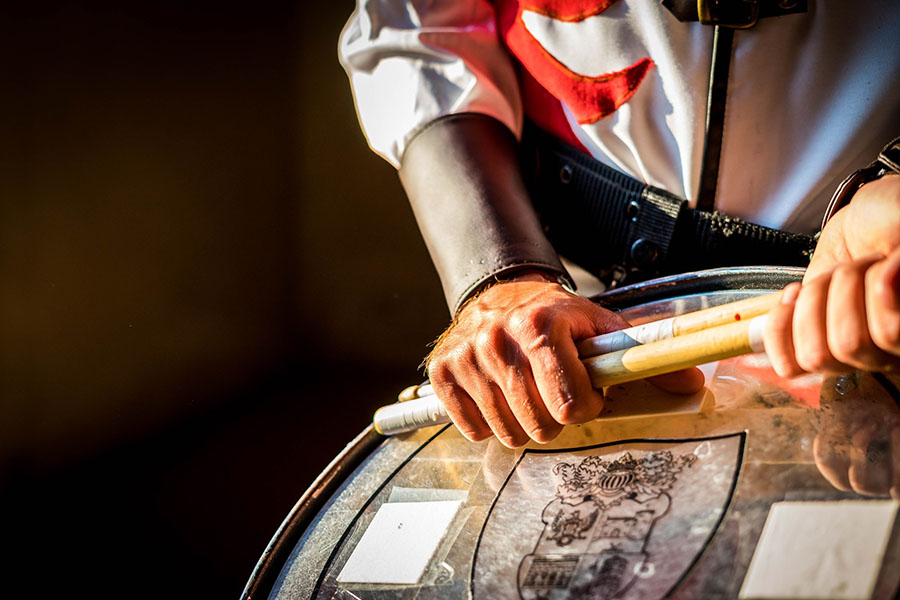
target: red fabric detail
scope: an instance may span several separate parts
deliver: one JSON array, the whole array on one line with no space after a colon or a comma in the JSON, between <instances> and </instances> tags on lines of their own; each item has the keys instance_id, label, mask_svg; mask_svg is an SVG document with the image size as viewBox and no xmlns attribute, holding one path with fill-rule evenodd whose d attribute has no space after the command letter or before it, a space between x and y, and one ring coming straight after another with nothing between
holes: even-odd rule
<instances>
[{"instance_id":1,"label":"red fabric detail","mask_svg":"<svg viewBox=\"0 0 900 600\"><path fill-rule=\"evenodd\" d=\"M617 0L526 0L521 3L522 9L533 11L562 21L575 22L603 12Z\"/></svg>"},{"instance_id":2,"label":"red fabric detail","mask_svg":"<svg viewBox=\"0 0 900 600\"><path fill-rule=\"evenodd\" d=\"M578 149L589 154L587 149L575 135L563 110L561 102L551 94L528 73L523 71L521 75L521 90L526 113L530 120L542 130L552 135Z\"/></svg>"},{"instance_id":3,"label":"red fabric detail","mask_svg":"<svg viewBox=\"0 0 900 600\"><path fill-rule=\"evenodd\" d=\"M498 8L498 22L501 35L510 50L536 81L571 110L579 124L592 123L613 113L633 95L654 62L648 57L641 59L633 65L620 71L593 77L573 72L551 55L527 30L522 20L522 7L515 2L502 2ZM563 14L570 15L583 14L585 5L592 4L603 7L593 13L600 12L612 3L607 0L594 0L591 4L584 0L530 0L541 4L545 9L548 4Z\"/></svg>"}]
</instances>

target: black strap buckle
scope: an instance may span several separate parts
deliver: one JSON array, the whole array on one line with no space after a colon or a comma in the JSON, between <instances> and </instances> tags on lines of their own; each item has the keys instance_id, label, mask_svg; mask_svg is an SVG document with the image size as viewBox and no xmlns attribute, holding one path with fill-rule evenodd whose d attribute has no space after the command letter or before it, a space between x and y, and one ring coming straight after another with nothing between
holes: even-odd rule
<instances>
[{"instance_id":1,"label":"black strap buckle","mask_svg":"<svg viewBox=\"0 0 900 600\"><path fill-rule=\"evenodd\" d=\"M697 0L698 13L700 22L709 25L714 25L736 29L745 29L753 27L759 20L759 0Z\"/></svg>"}]
</instances>

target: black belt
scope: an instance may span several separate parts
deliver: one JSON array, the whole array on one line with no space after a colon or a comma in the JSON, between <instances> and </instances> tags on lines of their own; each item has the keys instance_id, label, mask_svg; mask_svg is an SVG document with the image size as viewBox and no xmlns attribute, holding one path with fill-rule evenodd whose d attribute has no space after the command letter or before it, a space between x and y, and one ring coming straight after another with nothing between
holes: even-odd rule
<instances>
[{"instance_id":1,"label":"black belt","mask_svg":"<svg viewBox=\"0 0 900 600\"><path fill-rule=\"evenodd\" d=\"M528 124L523 137L523 171L546 234L560 254L608 282L633 282L658 276L718 267L756 265L807 266L815 244L814 237L764 227L716 212L697 210L688 206L687 201L664 190L642 183L599 162L583 152Z\"/></svg>"}]
</instances>

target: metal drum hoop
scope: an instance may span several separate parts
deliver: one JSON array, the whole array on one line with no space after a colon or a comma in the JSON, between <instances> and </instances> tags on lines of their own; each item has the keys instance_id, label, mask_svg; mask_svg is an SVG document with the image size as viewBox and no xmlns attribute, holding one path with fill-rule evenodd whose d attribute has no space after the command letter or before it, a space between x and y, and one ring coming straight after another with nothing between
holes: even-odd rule
<instances>
[{"instance_id":1,"label":"metal drum hoop","mask_svg":"<svg viewBox=\"0 0 900 600\"><path fill-rule=\"evenodd\" d=\"M247 600L268 597L297 544L332 496L363 467L367 458L381 446L391 442L378 434L369 426L347 446L326 468L297 502L276 532L255 567L242 595ZM595 302L613 310L623 310L669 298L676 292L679 296L733 290L745 290L749 293L780 289L789 283L802 280L804 269L784 267L747 267L719 269L667 277L626 286L591 298ZM879 381L900 405L897 389L882 377Z\"/></svg>"}]
</instances>

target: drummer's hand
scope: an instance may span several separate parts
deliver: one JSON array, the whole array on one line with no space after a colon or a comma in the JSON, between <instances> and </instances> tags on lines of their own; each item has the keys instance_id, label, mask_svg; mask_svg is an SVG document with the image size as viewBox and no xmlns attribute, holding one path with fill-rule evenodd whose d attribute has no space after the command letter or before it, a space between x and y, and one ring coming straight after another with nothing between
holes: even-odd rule
<instances>
[{"instance_id":1,"label":"drummer's hand","mask_svg":"<svg viewBox=\"0 0 900 600\"><path fill-rule=\"evenodd\" d=\"M547 443L559 434L564 424L582 423L594 419L603 407L603 393L592 388L589 373L578 357L576 341L628 326L624 319L586 299L564 290L558 283L538 272L530 272L514 279L494 284L465 305L454 323L439 340L428 361L428 373L432 386L460 431L471 441L484 440L493 433L507 447L521 446L531 439ZM703 375L694 369L653 378L659 387L677 393L693 393L703 386Z\"/></svg>"},{"instance_id":2,"label":"drummer's hand","mask_svg":"<svg viewBox=\"0 0 900 600\"><path fill-rule=\"evenodd\" d=\"M785 289L781 303L770 312L764 338L766 351L777 373L788 378L806 372L843 372L853 369L880 371L896 369L900 364L900 175L889 175L861 187L849 205L837 212L824 228L802 285L793 283Z\"/></svg>"}]
</instances>

